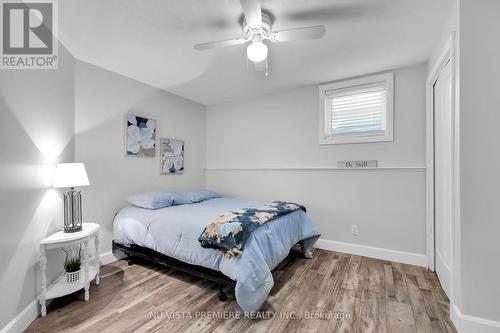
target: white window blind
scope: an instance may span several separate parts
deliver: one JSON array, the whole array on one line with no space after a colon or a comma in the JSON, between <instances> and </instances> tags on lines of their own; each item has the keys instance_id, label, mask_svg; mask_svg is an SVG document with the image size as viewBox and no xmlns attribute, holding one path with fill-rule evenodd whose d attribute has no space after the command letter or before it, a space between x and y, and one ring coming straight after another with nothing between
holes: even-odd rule
<instances>
[{"instance_id":1,"label":"white window blind","mask_svg":"<svg viewBox=\"0 0 500 333\"><path fill-rule=\"evenodd\" d=\"M326 107L330 109L328 113L330 114L330 135L334 136L341 135L384 135L386 128L387 82L376 82L378 83L369 84L346 88L326 91Z\"/></svg>"},{"instance_id":2,"label":"white window blind","mask_svg":"<svg viewBox=\"0 0 500 333\"><path fill-rule=\"evenodd\" d=\"M391 71L384 73L343 80L325 84L319 86L320 109L319 107L319 144L336 144L393 141L394 75Z\"/></svg>"}]
</instances>

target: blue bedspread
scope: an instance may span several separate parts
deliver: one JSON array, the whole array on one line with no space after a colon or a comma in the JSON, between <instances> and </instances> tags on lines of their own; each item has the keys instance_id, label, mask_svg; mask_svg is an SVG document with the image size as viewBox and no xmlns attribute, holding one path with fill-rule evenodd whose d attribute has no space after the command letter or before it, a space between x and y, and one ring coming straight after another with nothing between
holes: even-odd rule
<instances>
[{"instance_id":1,"label":"blue bedspread","mask_svg":"<svg viewBox=\"0 0 500 333\"><path fill-rule=\"evenodd\" d=\"M271 272L288 254L292 246L298 242L305 239L303 251L308 252L320 235L318 231L304 212L300 210L281 216L257 228L248 239L243 254L236 258L228 258L219 255L216 249L202 248L198 241L199 232L217 215L247 207L257 207L267 203L263 201L249 201L226 198L217 198L198 203L175 206L154 210L145 209L132 206L121 209L115 218L113 231L114 241L126 245L134 244L149 248L182 261L220 271L230 278L236 281L235 295L238 303L243 310L248 312L257 311L266 299L274 283Z\"/></svg>"}]
</instances>

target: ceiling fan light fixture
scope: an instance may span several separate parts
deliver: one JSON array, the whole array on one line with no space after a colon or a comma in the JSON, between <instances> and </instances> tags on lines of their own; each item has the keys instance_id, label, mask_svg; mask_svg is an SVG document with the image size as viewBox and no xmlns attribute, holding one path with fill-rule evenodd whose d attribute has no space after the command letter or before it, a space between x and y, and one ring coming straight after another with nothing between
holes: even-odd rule
<instances>
[{"instance_id":1,"label":"ceiling fan light fixture","mask_svg":"<svg viewBox=\"0 0 500 333\"><path fill-rule=\"evenodd\" d=\"M260 41L255 41L248 45L247 50L247 56L250 61L255 62L260 62L266 59L268 53L268 49L267 45Z\"/></svg>"}]
</instances>

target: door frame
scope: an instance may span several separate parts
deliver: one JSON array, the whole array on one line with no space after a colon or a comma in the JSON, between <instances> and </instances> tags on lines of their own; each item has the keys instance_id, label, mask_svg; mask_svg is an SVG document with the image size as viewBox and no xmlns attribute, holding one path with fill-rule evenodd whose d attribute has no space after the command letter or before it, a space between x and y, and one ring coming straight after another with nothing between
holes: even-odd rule
<instances>
[{"instance_id":1,"label":"door frame","mask_svg":"<svg viewBox=\"0 0 500 333\"><path fill-rule=\"evenodd\" d=\"M426 81L426 248L428 264L428 270L435 271L435 238L434 175L434 85L445 66L449 62L451 73L451 103L452 159L451 163L452 181L452 193L451 250L450 303L450 314L453 313L453 306L457 304L457 300L460 296L460 187L460 145L459 90L459 71L456 70L457 58L456 50L455 32L453 32L445 44L441 52L439 57L432 66Z\"/></svg>"}]
</instances>

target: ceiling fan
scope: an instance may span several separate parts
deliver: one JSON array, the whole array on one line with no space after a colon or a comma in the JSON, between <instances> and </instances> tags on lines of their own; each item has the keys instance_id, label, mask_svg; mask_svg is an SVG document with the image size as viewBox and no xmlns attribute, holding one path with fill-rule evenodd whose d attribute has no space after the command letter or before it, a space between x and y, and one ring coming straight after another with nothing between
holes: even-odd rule
<instances>
[{"instance_id":1,"label":"ceiling fan","mask_svg":"<svg viewBox=\"0 0 500 333\"><path fill-rule=\"evenodd\" d=\"M239 45L247 43L247 56L249 60L255 63L259 63L267 59L268 52L268 48L264 41L277 42L282 42L299 40L318 39L323 37L327 30L324 25L297 28L275 31L272 30L272 25L274 21L274 16L268 11L262 10L260 0L240 0L243 11L243 16L241 22L244 37L205 43L197 44L193 45L196 50L205 50L215 48Z\"/></svg>"}]
</instances>

